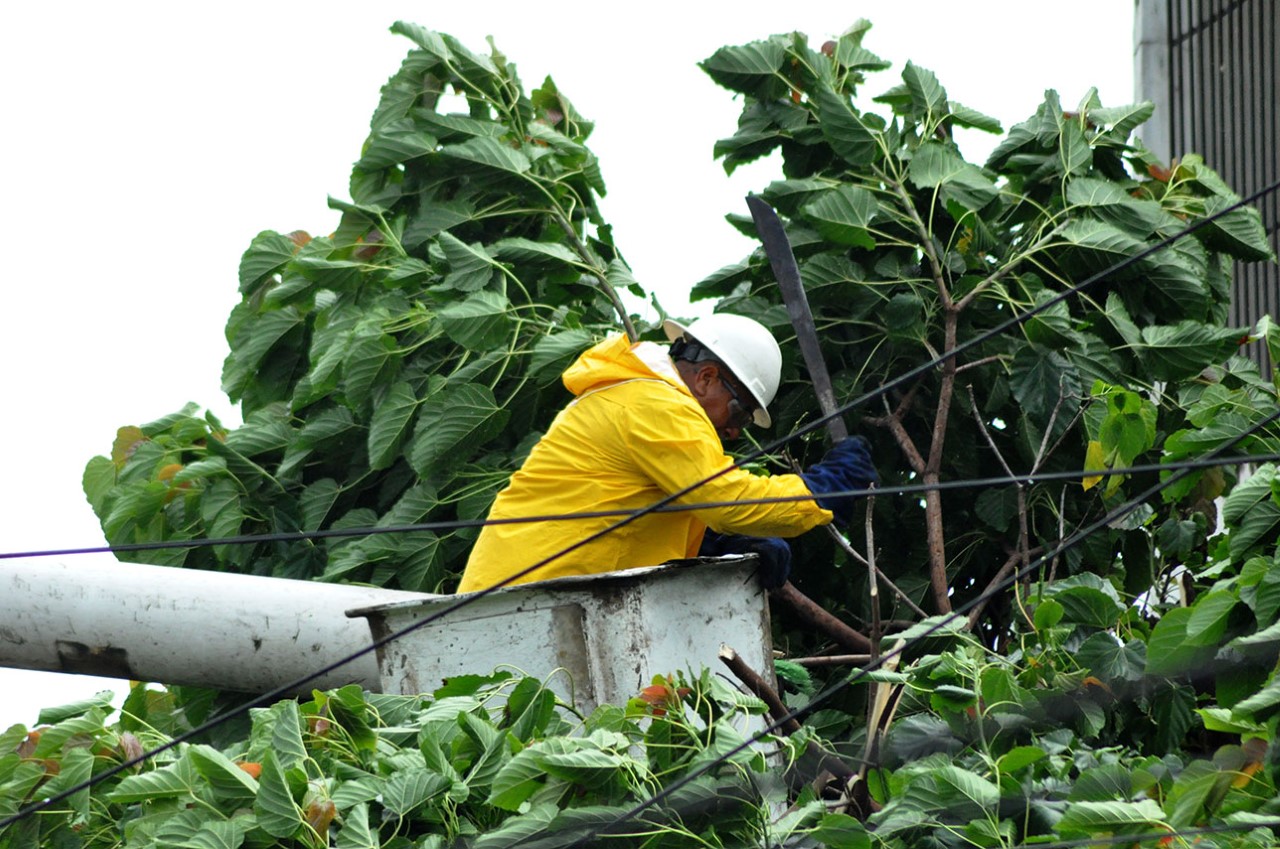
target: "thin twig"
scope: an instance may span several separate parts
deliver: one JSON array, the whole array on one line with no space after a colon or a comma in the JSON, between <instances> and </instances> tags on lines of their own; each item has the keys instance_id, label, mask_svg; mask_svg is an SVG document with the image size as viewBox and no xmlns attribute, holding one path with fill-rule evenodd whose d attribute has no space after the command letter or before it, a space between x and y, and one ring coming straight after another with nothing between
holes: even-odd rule
<instances>
[{"instance_id":1,"label":"thin twig","mask_svg":"<svg viewBox=\"0 0 1280 849\"><path fill-rule=\"evenodd\" d=\"M870 494L867 499L867 505L865 517L866 557L868 571L869 599L871 618L871 631L869 637L871 645L871 654L873 662L879 655L879 648L881 632L879 591L877 579L878 572L875 561L873 509L875 496Z\"/></svg>"},{"instance_id":2,"label":"thin twig","mask_svg":"<svg viewBox=\"0 0 1280 849\"><path fill-rule=\"evenodd\" d=\"M871 660L871 654L841 654L795 658L787 659L792 663L808 668L818 668L831 666L852 665L862 666L868 664Z\"/></svg>"}]
</instances>

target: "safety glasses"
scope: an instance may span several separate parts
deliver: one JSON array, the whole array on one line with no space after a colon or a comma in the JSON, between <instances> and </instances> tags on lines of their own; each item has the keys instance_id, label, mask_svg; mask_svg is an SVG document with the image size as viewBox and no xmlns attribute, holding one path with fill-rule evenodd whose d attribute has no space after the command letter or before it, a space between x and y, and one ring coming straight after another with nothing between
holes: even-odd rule
<instances>
[{"instance_id":1,"label":"safety glasses","mask_svg":"<svg viewBox=\"0 0 1280 849\"><path fill-rule=\"evenodd\" d=\"M728 427L742 430L754 421L755 404L745 404L737 389L720 373L719 377L720 381L730 395Z\"/></svg>"}]
</instances>

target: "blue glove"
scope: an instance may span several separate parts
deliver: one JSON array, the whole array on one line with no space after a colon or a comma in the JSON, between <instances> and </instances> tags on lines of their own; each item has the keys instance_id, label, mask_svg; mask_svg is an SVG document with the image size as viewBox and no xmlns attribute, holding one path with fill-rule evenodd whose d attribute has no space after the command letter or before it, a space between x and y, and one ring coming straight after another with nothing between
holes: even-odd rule
<instances>
[{"instance_id":1,"label":"blue glove","mask_svg":"<svg viewBox=\"0 0 1280 849\"><path fill-rule=\"evenodd\" d=\"M880 480L871 461L867 441L858 435L845 439L833 447L820 462L812 466L801 475L811 493L818 496L866 488ZM855 502L853 497L817 497L818 506L833 512L838 523L845 526L851 520Z\"/></svg>"},{"instance_id":2,"label":"blue glove","mask_svg":"<svg viewBox=\"0 0 1280 849\"><path fill-rule=\"evenodd\" d=\"M700 556L712 557L735 554L755 554L759 560L758 573L762 586L766 589L776 589L786 582L790 574L791 550L786 540L774 537L752 537L740 535L723 535L707 530L699 551Z\"/></svg>"}]
</instances>

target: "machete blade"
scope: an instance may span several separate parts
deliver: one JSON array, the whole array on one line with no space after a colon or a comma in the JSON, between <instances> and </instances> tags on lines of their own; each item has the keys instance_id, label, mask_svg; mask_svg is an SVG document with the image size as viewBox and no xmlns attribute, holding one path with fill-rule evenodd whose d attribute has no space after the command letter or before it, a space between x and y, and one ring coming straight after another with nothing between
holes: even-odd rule
<instances>
[{"instance_id":1,"label":"machete blade","mask_svg":"<svg viewBox=\"0 0 1280 849\"><path fill-rule=\"evenodd\" d=\"M775 277L779 285L787 311L824 417L829 416L837 409L830 378L819 344L814 321L793 252L783 226L774 209L765 201L754 195L748 195L746 200ZM833 442L842 441L848 434L843 418L836 416L828 419L827 426Z\"/></svg>"}]
</instances>

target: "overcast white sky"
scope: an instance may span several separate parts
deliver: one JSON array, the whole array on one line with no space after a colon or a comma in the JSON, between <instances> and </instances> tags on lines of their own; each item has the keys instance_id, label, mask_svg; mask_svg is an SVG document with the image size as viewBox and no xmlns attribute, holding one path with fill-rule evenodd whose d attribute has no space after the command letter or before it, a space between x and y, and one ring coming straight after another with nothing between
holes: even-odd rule
<instances>
[{"instance_id":1,"label":"overcast white sky","mask_svg":"<svg viewBox=\"0 0 1280 849\"><path fill-rule=\"evenodd\" d=\"M605 7L598 4L367 2L79 3L50 1L9 5L0 35L0 161L4 166L3 331L0 336L5 401L0 430L4 473L0 496L0 553L102 545L101 531L80 489L81 471L91 456L108 453L117 427L149 421L195 401L232 423L239 418L219 388L226 314L237 301L237 261L252 237L261 230L330 232L336 222L325 196L347 197L348 168L358 156L381 85L396 69L411 43L387 30L399 18L457 36L474 51L486 51L486 35L516 64L528 89L549 75L597 129L589 144L600 158L609 193L602 206L637 277L675 313L688 312L687 288L711 271L743 257L753 246L723 222L725 213L744 211L743 196L776 176L769 164L742 170L730 181L710 155L714 140L732 133L740 106L695 66L719 47L799 29L819 44L865 16L875 24L864 45L895 64L869 81L867 95L891 88L907 58L936 72L952 98L1012 124L1028 116L1052 87L1069 107L1096 85L1106 106L1132 102L1132 0L997 0L888 2L653 2ZM86 697L106 686L123 695L127 682L0 669L0 727L34 722L39 708ZM95 554L73 560L88 573L109 574L113 559ZM965 137L960 142L970 158L983 158L996 139ZM21 571L26 560L8 559L0 570Z\"/></svg>"}]
</instances>

